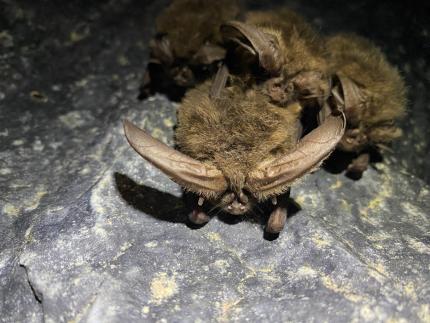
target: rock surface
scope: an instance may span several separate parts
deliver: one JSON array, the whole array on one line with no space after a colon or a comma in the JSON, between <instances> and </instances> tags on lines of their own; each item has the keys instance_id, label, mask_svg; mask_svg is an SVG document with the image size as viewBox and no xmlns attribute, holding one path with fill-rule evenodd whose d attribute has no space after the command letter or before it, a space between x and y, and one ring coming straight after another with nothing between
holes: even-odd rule
<instances>
[{"instance_id":1,"label":"rock surface","mask_svg":"<svg viewBox=\"0 0 430 323\"><path fill-rule=\"evenodd\" d=\"M397 144L398 150L385 162L366 172L361 180L353 181L342 175L320 171L306 178L292 189L292 197L300 207L288 220L286 231L273 241L264 238L261 224L246 220L233 224L218 217L202 228L194 230L185 224L187 210L182 200L180 188L143 160L127 145L122 132L121 119L128 118L171 145L176 105L159 95L142 102L136 100L148 53L146 45L153 32L154 18L164 4L156 1L138 5L130 1L113 1L100 5L79 2L38 6L22 1L6 1L0 20L0 222L0 322L68 322L181 321L190 318L194 321L326 321L335 322L430 321L430 187L410 173L429 179L424 167L428 150L428 96L429 68L418 50L410 52L412 47L429 45L429 28L414 18L420 31L401 45L396 41L405 39L406 29L383 27L391 32L385 35L378 19L385 5L377 5L366 21L358 17L370 7L365 1L356 2L337 10L311 2L307 4L289 3L328 32L338 27L373 38L403 70L411 87L411 117L405 121L406 137ZM395 7L385 12L385 23L394 25L394 19L404 8Z\"/></svg>"}]
</instances>

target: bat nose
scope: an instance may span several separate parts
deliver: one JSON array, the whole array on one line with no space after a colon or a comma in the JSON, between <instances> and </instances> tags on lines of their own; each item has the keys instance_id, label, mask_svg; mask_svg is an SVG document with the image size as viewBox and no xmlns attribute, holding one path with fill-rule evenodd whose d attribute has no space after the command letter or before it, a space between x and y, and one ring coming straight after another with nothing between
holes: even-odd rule
<instances>
[{"instance_id":1,"label":"bat nose","mask_svg":"<svg viewBox=\"0 0 430 323\"><path fill-rule=\"evenodd\" d=\"M245 205L241 203L236 200L229 205L228 204L227 210L232 214L238 215L244 213L246 209Z\"/></svg>"}]
</instances>

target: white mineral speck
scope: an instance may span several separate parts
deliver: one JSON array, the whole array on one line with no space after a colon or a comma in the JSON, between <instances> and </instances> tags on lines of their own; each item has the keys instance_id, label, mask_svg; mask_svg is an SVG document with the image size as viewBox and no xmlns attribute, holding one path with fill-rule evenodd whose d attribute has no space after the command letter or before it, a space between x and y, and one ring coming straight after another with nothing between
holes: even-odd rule
<instances>
[{"instance_id":1,"label":"white mineral speck","mask_svg":"<svg viewBox=\"0 0 430 323\"><path fill-rule=\"evenodd\" d=\"M7 175L12 173L11 169L7 168L3 168L1 169L0 170L0 175Z\"/></svg>"},{"instance_id":2,"label":"white mineral speck","mask_svg":"<svg viewBox=\"0 0 430 323\"><path fill-rule=\"evenodd\" d=\"M14 146L19 146L23 144L24 144L24 140L20 139L17 139L13 141L12 144Z\"/></svg>"},{"instance_id":3,"label":"white mineral speck","mask_svg":"<svg viewBox=\"0 0 430 323\"><path fill-rule=\"evenodd\" d=\"M45 147L42 143L40 139L36 139L34 143L33 144L33 150L36 151L43 151L44 147Z\"/></svg>"}]
</instances>

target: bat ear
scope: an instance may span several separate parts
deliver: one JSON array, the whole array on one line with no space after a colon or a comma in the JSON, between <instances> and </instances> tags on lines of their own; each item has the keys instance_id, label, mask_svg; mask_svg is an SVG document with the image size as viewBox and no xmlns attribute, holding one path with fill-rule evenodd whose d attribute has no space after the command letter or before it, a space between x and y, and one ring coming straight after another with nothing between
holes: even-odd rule
<instances>
[{"instance_id":1,"label":"bat ear","mask_svg":"<svg viewBox=\"0 0 430 323\"><path fill-rule=\"evenodd\" d=\"M301 139L293 151L276 159L263 162L253 171L248 175L247 184L249 190L255 194L258 199L263 200L274 194L279 194L289 187L296 180L319 167L322 162L326 159L335 148L345 132L346 120L344 113L341 111L335 115L331 114L325 117L323 123Z\"/></svg>"},{"instance_id":2,"label":"bat ear","mask_svg":"<svg viewBox=\"0 0 430 323\"><path fill-rule=\"evenodd\" d=\"M139 154L144 158L162 171L174 181L188 190L209 198L217 196L226 190L227 186L227 182L221 171L215 167L196 160L178 151L155 139L144 131L140 129L127 120L123 122L126 137L129 143L135 150Z\"/></svg>"},{"instance_id":3,"label":"bat ear","mask_svg":"<svg viewBox=\"0 0 430 323\"><path fill-rule=\"evenodd\" d=\"M277 38L272 35L266 33L254 26L236 21L231 21L221 26L221 32L225 40L236 43L247 50L253 55L258 56L260 66L264 68L269 73L272 75L279 75L282 65L280 46Z\"/></svg>"}]
</instances>

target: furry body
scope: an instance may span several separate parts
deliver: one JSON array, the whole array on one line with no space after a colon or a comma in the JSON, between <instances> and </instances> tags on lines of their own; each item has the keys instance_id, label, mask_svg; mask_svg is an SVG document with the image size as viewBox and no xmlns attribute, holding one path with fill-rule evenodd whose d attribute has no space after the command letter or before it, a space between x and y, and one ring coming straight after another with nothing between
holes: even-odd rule
<instances>
[{"instance_id":1,"label":"furry body","mask_svg":"<svg viewBox=\"0 0 430 323\"><path fill-rule=\"evenodd\" d=\"M187 93L178 112L178 125L176 131L176 141L180 150L193 158L216 165L230 181L231 185L238 191L244 188L247 175L263 160L274 158L291 150L297 142L297 123L300 116L301 108L297 103L287 107L280 107L267 102L267 97L255 88L247 91L240 86L227 87L222 93L221 98L213 100L208 97L209 84L205 83Z\"/></svg>"}]
</instances>

